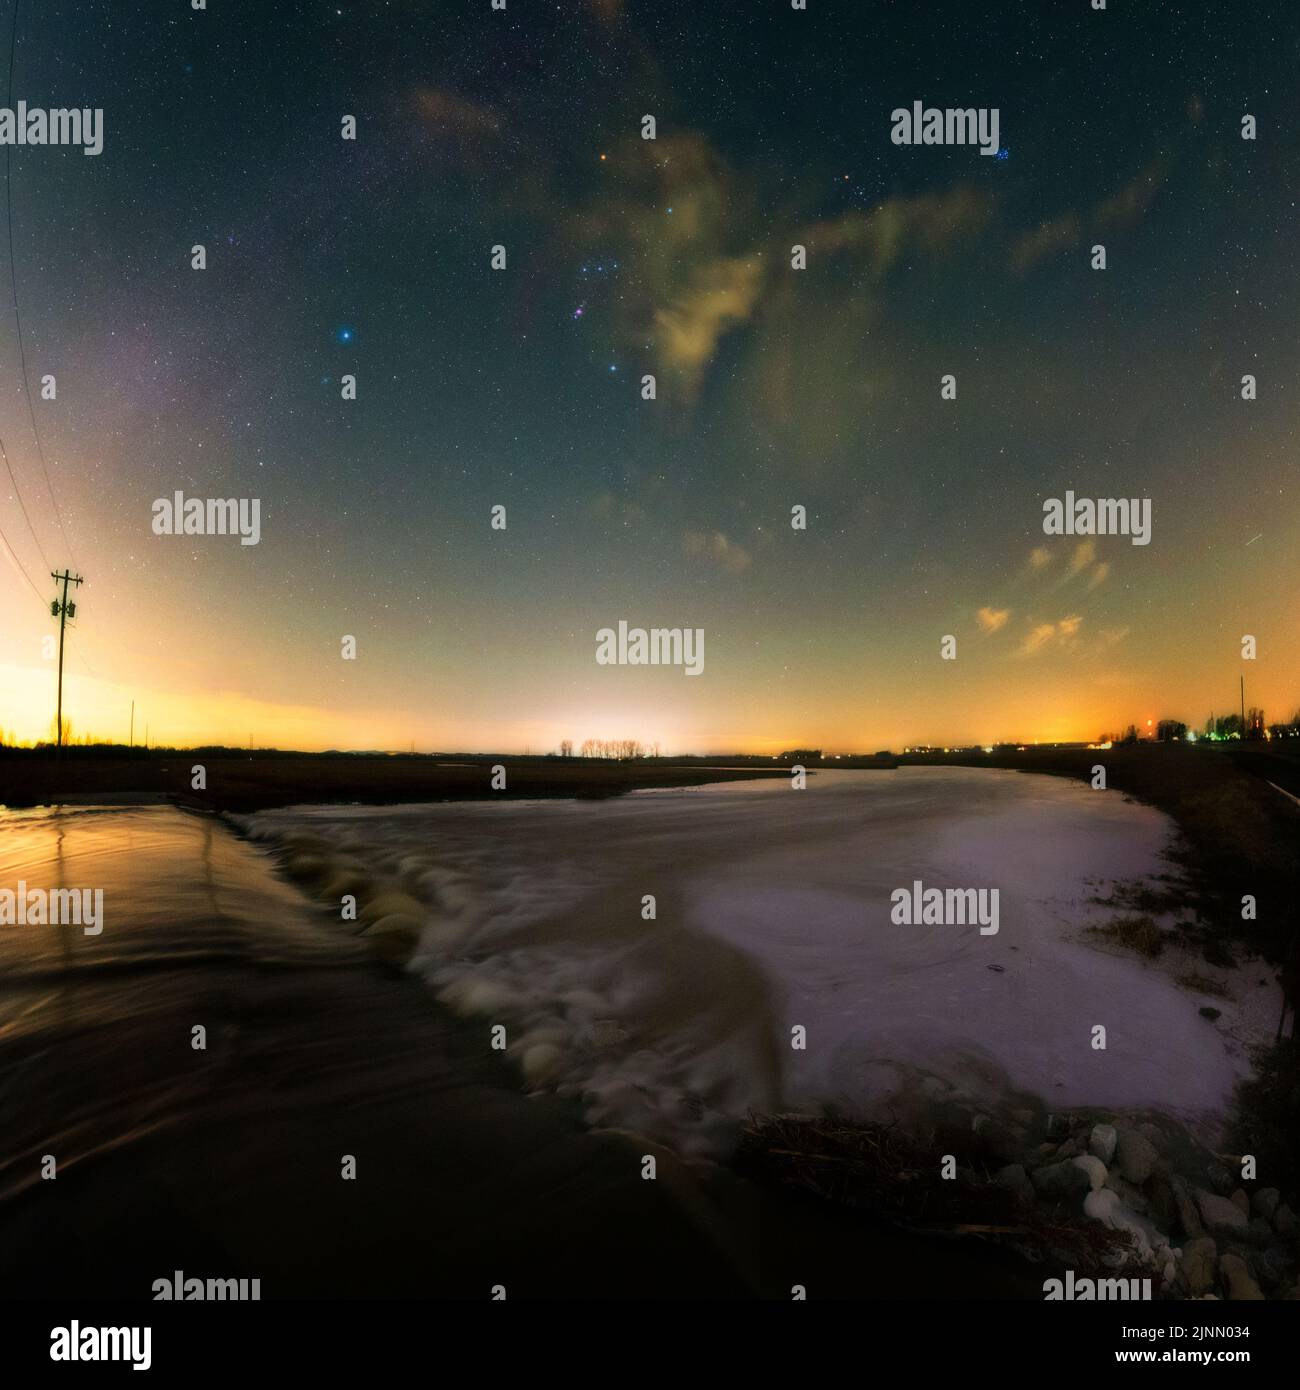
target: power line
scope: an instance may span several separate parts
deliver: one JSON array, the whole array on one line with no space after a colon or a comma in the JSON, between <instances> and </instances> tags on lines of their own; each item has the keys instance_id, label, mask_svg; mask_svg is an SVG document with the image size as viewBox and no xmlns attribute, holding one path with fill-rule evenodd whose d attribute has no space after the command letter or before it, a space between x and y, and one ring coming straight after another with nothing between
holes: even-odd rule
<instances>
[{"instance_id":1,"label":"power line","mask_svg":"<svg viewBox=\"0 0 1300 1390\"><path fill-rule=\"evenodd\" d=\"M14 244L12 201L12 176L11 172L12 146L7 143L5 165L6 181L6 206L8 229L8 246L13 304L21 369L29 416L38 456L56 518L69 556L75 565L76 561L51 481L39 433L28 376L18 298ZM20 0L14 0L12 15L8 79L8 108L13 110L13 85L16 45L16 29Z\"/></svg>"},{"instance_id":2,"label":"power line","mask_svg":"<svg viewBox=\"0 0 1300 1390\"><path fill-rule=\"evenodd\" d=\"M14 487L14 491L34 542L44 564L48 565L43 549L40 545L39 540L33 527L19 488L6 450L1 439L0 441L0 456L3 456L5 464ZM10 545L10 550L17 561L17 554ZM19 568L23 570L24 575L26 576L26 572L19 561ZM28 584L33 583L28 576ZM9 544L6 539L6 544ZM34 583L32 586L35 589Z\"/></svg>"},{"instance_id":3,"label":"power line","mask_svg":"<svg viewBox=\"0 0 1300 1390\"><path fill-rule=\"evenodd\" d=\"M15 549L0 525L0 541L35 597L43 612L47 610L48 601L43 598L22 563ZM79 644L72 648L92 679L99 680L98 674L86 657ZM0 439L0 453L4 453L4 442Z\"/></svg>"},{"instance_id":4,"label":"power line","mask_svg":"<svg viewBox=\"0 0 1300 1390\"><path fill-rule=\"evenodd\" d=\"M101 679L96 669L83 653L81 640L72 649L90 677L97 681ZM79 631L79 622L74 621L71 625L73 631Z\"/></svg>"},{"instance_id":5,"label":"power line","mask_svg":"<svg viewBox=\"0 0 1300 1390\"><path fill-rule=\"evenodd\" d=\"M8 554L33 593L43 612L47 610L48 602L41 594L23 565L15 549L0 525L0 540ZM78 645L73 650L92 679L99 679L97 673ZM3 440L0 440L0 453L4 452Z\"/></svg>"},{"instance_id":6,"label":"power line","mask_svg":"<svg viewBox=\"0 0 1300 1390\"><path fill-rule=\"evenodd\" d=\"M44 564L48 566L48 561L42 548L22 497L21 490L19 486L6 450L0 442L0 454L3 458L14 488L15 494L34 542Z\"/></svg>"},{"instance_id":7,"label":"power line","mask_svg":"<svg viewBox=\"0 0 1300 1390\"><path fill-rule=\"evenodd\" d=\"M46 600L42 599L40 594L18 557L16 552L4 532L0 527L0 539L3 543L8 553L40 603L44 609Z\"/></svg>"}]
</instances>

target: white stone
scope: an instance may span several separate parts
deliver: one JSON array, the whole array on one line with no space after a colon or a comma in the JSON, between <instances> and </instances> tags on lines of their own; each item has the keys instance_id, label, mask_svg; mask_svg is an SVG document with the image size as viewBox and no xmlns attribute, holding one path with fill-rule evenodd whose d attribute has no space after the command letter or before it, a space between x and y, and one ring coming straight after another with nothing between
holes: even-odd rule
<instances>
[{"instance_id":1,"label":"white stone","mask_svg":"<svg viewBox=\"0 0 1300 1390\"><path fill-rule=\"evenodd\" d=\"M1093 1126L1089 1140L1089 1152L1106 1165L1110 1165L1114 1156L1118 1136L1114 1126L1100 1123Z\"/></svg>"},{"instance_id":2,"label":"white stone","mask_svg":"<svg viewBox=\"0 0 1300 1390\"><path fill-rule=\"evenodd\" d=\"M1107 1179L1107 1169L1104 1163L1098 1158L1090 1154L1075 1157L1073 1163L1088 1174L1091 1190L1096 1191L1104 1187Z\"/></svg>"}]
</instances>

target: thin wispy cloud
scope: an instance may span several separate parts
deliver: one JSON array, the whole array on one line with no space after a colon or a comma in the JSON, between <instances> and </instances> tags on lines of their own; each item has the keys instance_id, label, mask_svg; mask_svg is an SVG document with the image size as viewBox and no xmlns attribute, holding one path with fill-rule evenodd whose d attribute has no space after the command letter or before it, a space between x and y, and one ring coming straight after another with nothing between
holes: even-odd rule
<instances>
[{"instance_id":1,"label":"thin wispy cloud","mask_svg":"<svg viewBox=\"0 0 1300 1390\"><path fill-rule=\"evenodd\" d=\"M757 256L718 259L701 268L670 306L655 312L655 341L661 368L677 376L687 398L693 398L722 338L729 329L748 321L761 289L762 261Z\"/></svg>"},{"instance_id":2,"label":"thin wispy cloud","mask_svg":"<svg viewBox=\"0 0 1300 1390\"><path fill-rule=\"evenodd\" d=\"M1049 649L1069 649L1073 647L1083 620L1080 615L1071 615L1054 622L1043 622L1033 626L1017 650L1017 656L1032 656Z\"/></svg>"},{"instance_id":3,"label":"thin wispy cloud","mask_svg":"<svg viewBox=\"0 0 1300 1390\"><path fill-rule=\"evenodd\" d=\"M1084 540L1077 545L1071 558L1069 566L1069 576L1074 577L1086 570L1094 561L1096 553L1096 546L1093 540Z\"/></svg>"},{"instance_id":4,"label":"thin wispy cloud","mask_svg":"<svg viewBox=\"0 0 1300 1390\"><path fill-rule=\"evenodd\" d=\"M1017 238L1011 249L1010 264L1013 274L1022 275L1039 263L1053 256L1079 247L1086 236L1122 230L1137 223L1148 211L1166 180L1168 169L1164 160L1152 161L1112 194L1099 200L1085 214L1071 208L1047 219Z\"/></svg>"},{"instance_id":5,"label":"thin wispy cloud","mask_svg":"<svg viewBox=\"0 0 1300 1390\"><path fill-rule=\"evenodd\" d=\"M719 531L712 532L688 531L683 538L684 549L689 556L709 560L726 573L739 574L750 566L752 558L748 550Z\"/></svg>"}]
</instances>

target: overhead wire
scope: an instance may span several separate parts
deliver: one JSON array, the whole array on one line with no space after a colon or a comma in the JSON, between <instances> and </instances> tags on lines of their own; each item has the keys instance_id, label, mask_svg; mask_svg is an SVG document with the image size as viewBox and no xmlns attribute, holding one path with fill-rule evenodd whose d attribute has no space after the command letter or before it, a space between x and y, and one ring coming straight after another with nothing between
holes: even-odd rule
<instances>
[{"instance_id":1,"label":"overhead wire","mask_svg":"<svg viewBox=\"0 0 1300 1390\"><path fill-rule=\"evenodd\" d=\"M21 371L32 431L38 457L58 525L74 568L79 568L62 516L48 470L33 403L27 367L18 295L14 243L12 186L12 145L5 144L5 177L9 264L12 296ZM13 110L13 84L15 63L17 19L21 0L14 0L11 21L11 37L8 76L8 108ZM9 468L11 479L14 472Z\"/></svg>"}]
</instances>

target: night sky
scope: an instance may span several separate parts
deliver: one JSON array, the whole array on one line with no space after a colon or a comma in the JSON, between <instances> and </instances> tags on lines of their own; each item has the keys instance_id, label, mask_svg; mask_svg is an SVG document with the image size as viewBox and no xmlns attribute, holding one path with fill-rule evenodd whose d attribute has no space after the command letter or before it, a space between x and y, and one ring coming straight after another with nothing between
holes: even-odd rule
<instances>
[{"instance_id":1,"label":"night sky","mask_svg":"<svg viewBox=\"0 0 1300 1390\"><path fill-rule=\"evenodd\" d=\"M1297 203L1300 180L1300 7L1284 4L909 3L850 0L607 0L348 3L26 0L19 14L12 104L104 107L104 150L12 149L13 240L24 348L60 529L29 423L6 269L0 281L0 430L47 566L0 468L0 524L12 552L0 566L0 726L27 740L51 731L55 664L42 655L54 566L84 573L64 692L74 732L126 738L131 699L154 741L549 752L563 739L635 737L669 751L899 748L903 743L1088 738L1125 723L1234 710L1239 678L1272 720L1300 706ZM705 629L705 673L596 665L596 630L619 622ZM1043 535L1044 499L1078 495L1152 499L1152 543ZM151 505L174 494L261 499L262 541L153 535ZM890 111L913 104L999 108L1001 150L892 144ZM1242 634L1258 637L1259 660L1241 662Z\"/></svg>"}]
</instances>

